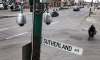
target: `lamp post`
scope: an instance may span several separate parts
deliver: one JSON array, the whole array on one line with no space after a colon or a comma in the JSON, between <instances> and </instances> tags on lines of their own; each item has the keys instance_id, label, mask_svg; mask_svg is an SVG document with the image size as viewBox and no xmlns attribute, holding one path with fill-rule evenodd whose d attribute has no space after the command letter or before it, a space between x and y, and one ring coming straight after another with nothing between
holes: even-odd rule
<instances>
[{"instance_id":1,"label":"lamp post","mask_svg":"<svg viewBox=\"0 0 100 60\"><path fill-rule=\"evenodd\" d=\"M32 43L32 55L31 60L40 60L40 51L41 45L40 47L41 43L41 39L42 27L42 18L44 7L43 2L42 4L43 0L42 1L40 0L33 0L34 12L33 10L34 15L33 13L34 16L33 21L33 32L32 36L33 34L32 40L33 38ZM45 1L46 1L47 0L45 0Z\"/></svg>"},{"instance_id":2,"label":"lamp post","mask_svg":"<svg viewBox=\"0 0 100 60\"><path fill-rule=\"evenodd\" d=\"M30 8L30 12L33 12L33 0L29 0Z\"/></svg>"}]
</instances>

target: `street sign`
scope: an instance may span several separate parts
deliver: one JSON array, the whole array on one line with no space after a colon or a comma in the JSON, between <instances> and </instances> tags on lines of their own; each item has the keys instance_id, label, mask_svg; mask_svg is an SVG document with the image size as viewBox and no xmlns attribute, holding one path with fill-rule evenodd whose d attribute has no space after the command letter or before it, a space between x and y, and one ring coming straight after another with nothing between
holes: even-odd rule
<instances>
[{"instance_id":1,"label":"street sign","mask_svg":"<svg viewBox=\"0 0 100 60\"><path fill-rule=\"evenodd\" d=\"M79 47L74 46L72 45L59 42L53 40L43 39L42 42L42 44L47 45L51 47L54 47L65 51L79 55L82 55L83 53L83 49Z\"/></svg>"},{"instance_id":2,"label":"street sign","mask_svg":"<svg viewBox=\"0 0 100 60\"><path fill-rule=\"evenodd\" d=\"M48 3L48 0L40 0L40 3Z\"/></svg>"}]
</instances>

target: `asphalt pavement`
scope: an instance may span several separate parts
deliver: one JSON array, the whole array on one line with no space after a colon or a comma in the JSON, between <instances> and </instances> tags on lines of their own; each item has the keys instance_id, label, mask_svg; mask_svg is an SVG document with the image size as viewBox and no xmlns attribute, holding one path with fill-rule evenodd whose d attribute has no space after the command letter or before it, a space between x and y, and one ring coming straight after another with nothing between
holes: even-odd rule
<instances>
[{"instance_id":1,"label":"asphalt pavement","mask_svg":"<svg viewBox=\"0 0 100 60\"><path fill-rule=\"evenodd\" d=\"M31 42L31 38L32 24L32 14L29 12L25 12L26 20L27 20L27 24L24 25L26 26L20 27L16 22L17 16L19 12L12 12L8 10L1 10L0 13L0 60L22 60L22 47L26 44L30 42Z\"/></svg>"},{"instance_id":2,"label":"asphalt pavement","mask_svg":"<svg viewBox=\"0 0 100 60\"><path fill-rule=\"evenodd\" d=\"M100 52L99 54L100 48L100 40L99 36L100 36L99 30L100 32L99 25L98 26L99 22L98 23L97 18L98 13L97 14L93 15L90 17L88 16L89 10L88 8L84 8L82 9L81 10L76 12L71 9L60 11L59 12L60 16L56 18L52 18L54 19L52 23L50 24L52 25L47 26L46 27L44 23L43 27L44 25L43 30L43 39L45 39L61 42L67 44L71 44L71 45L83 48L83 54L81 55L79 55L67 52L56 48L52 47L42 44L41 47L41 60L98 60L100 59L99 55L100 57ZM92 23L93 25L94 23L94 22L88 21L86 20L90 19L88 20L93 20L90 18L93 18L93 16L96 16L96 17L94 17L95 23L96 21L97 22L96 25L95 25L98 31L97 35L95 36L94 40L88 41L88 29ZM98 12L99 12L100 11L96 11Z\"/></svg>"},{"instance_id":3,"label":"asphalt pavement","mask_svg":"<svg viewBox=\"0 0 100 60\"><path fill-rule=\"evenodd\" d=\"M41 45L41 55L40 59L43 60L100 60L100 44L100 40L99 36L100 36L99 30L100 32L99 25L99 15L98 10L96 14L89 17L88 16L89 9L87 8L83 8L79 11L75 12L71 7L71 9L67 9L59 11L58 10L59 16L51 19L54 19L50 25L46 25L43 21L42 26L42 39L47 39L56 41L61 42L66 44L70 44L78 47L83 48L83 53L82 55L78 55L64 51L59 49L42 44ZM22 27L18 26L16 22L18 12L13 12L2 10L0 12L0 17L3 17L0 20L0 60L22 60L22 47L26 44L30 42L31 42L32 23L32 14L28 12L25 12L27 23ZM88 41L88 36L87 31L89 27L92 23L94 23L98 31L97 35L96 35L94 40ZM52 11L51 9L50 11ZM94 21L93 19L94 17Z\"/></svg>"}]
</instances>

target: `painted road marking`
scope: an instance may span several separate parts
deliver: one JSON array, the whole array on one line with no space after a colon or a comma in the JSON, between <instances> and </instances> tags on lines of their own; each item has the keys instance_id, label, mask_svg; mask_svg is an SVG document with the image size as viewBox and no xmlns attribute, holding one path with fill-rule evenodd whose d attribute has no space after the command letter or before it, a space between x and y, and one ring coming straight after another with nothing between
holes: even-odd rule
<instances>
[{"instance_id":1,"label":"painted road marking","mask_svg":"<svg viewBox=\"0 0 100 60\"><path fill-rule=\"evenodd\" d=\"M51 40L45 39L43 39L42 42L42 44L47 45L51 47L54 47L65 51L79 55L82 55L83 53L83 49L79 47L74 46L72 45L59 42Z\"/></svg>"},{"instance_id":2,"label":"painted road marking","mask_svg":"<svg viewBox=\"0 0 100 60\"><path fill-rule=\"evenodd\" d=\"M96 23L95 19L91 18L87 18L86 21L94 23Z\"/></svg>"},{"instance_id":3,"label":"painted road marking","mask_svg":"<svg viewBox=\"0 0 100 60\"><path fill-rule=\"evenodd\" d=\"M15 27L5 28L0 29L0 31L3 31L14 28L17 28L17 26L13 26Z\"/></svg>"},{"instance_id":4,"label":"painted road marking","mask_svg":"<svg viewBox=\"0 0 100 60\"><path fill-rule=\"evenodd\" d=\"M30 32L23 32L25 33L17 34L6 38L4 39L9 39L19 36L29 33Z\"/></svg>"},{"instance_id":5,"label":"painted road marking","mask_svg":"<svg viewBox=\"0 0 100 60\"><path fill-rule=\"evenodd\" d=\"M10 28L2 28L4 29L0 29L0 31L8 30Z\"/></svg>"},{"instance_id":6,"label":"painted road marking","mask_svg":"<svg viewBox=\"0 0 100 60\"><path fill-rule=\"evenodd\" d=\"M52 23L51 21L51 24L55 24L59 22L60 21L57 21L55 22Z\"/></svg>"}]
</instances>

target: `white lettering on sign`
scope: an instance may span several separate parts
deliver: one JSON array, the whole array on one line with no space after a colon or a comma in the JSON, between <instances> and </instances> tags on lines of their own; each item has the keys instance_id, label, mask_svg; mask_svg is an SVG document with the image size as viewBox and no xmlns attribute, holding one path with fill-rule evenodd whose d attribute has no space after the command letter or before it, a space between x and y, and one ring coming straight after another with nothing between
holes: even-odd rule
<instances>
[{"instance_id":1,"label":"white lettering on sign","mask_svg":"<svg viewBox=\"0 0 100 60\"><path fill-rule=\"evenodd\" d=\"M58 48L64 50L68 52L77 54L78 55L82 55L83 51L83 49L75 46L72 46L72 45L59 42L50 40L44 39L43 40L42 44L49 45L49 46Z\"/></svg>"}]
</instances>

